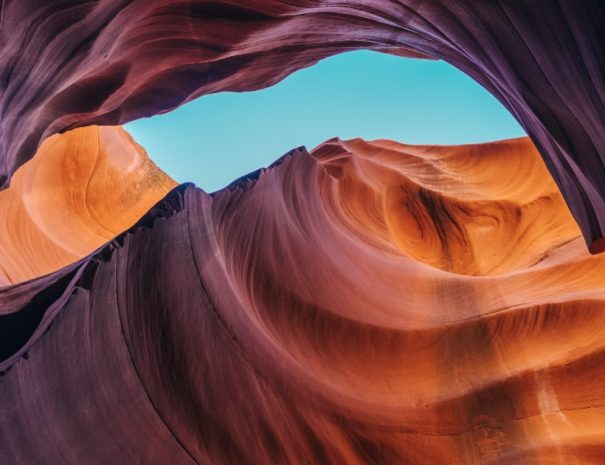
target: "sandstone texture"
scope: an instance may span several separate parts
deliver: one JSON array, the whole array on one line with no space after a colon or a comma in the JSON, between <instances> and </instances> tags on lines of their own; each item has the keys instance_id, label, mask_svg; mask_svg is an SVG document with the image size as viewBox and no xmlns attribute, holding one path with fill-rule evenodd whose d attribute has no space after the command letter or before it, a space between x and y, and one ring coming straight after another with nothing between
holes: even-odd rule
<instances>
[{"instance_id":1,"label":"sandstone texture","mask_svg":"<svg viewBox=\"0 0 605 465\"><path fill-rule=\"evenodd\" d=\"M51 275L0 290L1 325L4 361L0 364L0 463L79 464L86 463L265 464L601 464L605 453L604 338L605 318L605 256L589 254L579 231L533 145L526 139L457 147L410 146L392 142L334 139L309 152L296 148L266 170L260 170L211 195L186 184L175 188L134 226L91 255Z\"/></svg>"}]
</instances>

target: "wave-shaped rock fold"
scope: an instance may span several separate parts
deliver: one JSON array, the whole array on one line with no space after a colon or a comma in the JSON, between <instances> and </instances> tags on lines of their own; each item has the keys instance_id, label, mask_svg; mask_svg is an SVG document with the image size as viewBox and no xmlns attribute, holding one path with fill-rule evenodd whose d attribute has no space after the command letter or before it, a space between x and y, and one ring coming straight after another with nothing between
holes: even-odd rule
<instances>
[{"instance_id":1,"label":"wave-shaped rock fold","mask_svg":"<svg viewBox=\"0 0 605 465\"><path fill-rule=\"evenodd\" d=\"M459 147L409 146L388 141L332 140L313 150L295 149L272 166L211 195L186 184L175 189L138 222L98 251L59 272L0 291L0 297L15 303L6 314L17 314L36 294L64 277L58 298L43 311L44 326L32 327L31 337L0 365L0 463L98 464L131 462L201 464L317 463L328 464L506 464L601 463L605 404L601 386L605 321L603 257L590 255L571 216L532 144L526 139Z\"/></svg>"}]
</instances>

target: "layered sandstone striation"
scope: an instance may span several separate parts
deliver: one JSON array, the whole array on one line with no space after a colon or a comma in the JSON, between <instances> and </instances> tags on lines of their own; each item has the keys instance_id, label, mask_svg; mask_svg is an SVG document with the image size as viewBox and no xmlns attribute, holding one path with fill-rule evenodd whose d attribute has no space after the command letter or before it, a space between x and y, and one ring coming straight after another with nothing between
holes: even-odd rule
<instances>
[{"instance_id":1,"label":"layered sandstone striation","mask_svg":"<svg viewBox=\"0 0 605 465\"><path fill-rule=\"evenodd\" d=\"M437 268L459 274L478 275L495 275L538 263L553 248L578 237L579 232L557 188L529 139L521 138L491 143L460 146L410 146L391 141L335 140L324 143L313 152L327 172L337 179L330 203L339 218L365 239L379 247L390 247L415 260Z\"/></svg>"},{"instance_id":2,"label":"layered sandstone striation","mask_svg":"<svg viewBox=\"0 0 605 465\"><path fill-rule=\"evenodd\" d=\"M250 175L211 195L189 185L178 186L131 228L97 252L53 274L0 291L0 331L21 330L4 348L0 382L0 463L79 464L133 463L216 464L360 464L401 465L601 464L605 453L604 338L605 318L605 256L590 255L571 216L533 145L526 139L457 147L410 146L392 142L332 139L310 153L297 148L268 169Z\"/></svg>"},{"instance_id":3,"label":"layered sandstone striation","mask_svg":"<svg viewBox=\"0 0 605 465\"><path fill-rule=\"evenodd\" d=\"M440 58L463 70L494 94L516 117L535 143L593 252L604 249L605 211L605 119L604 42L605 3L600 0L472 1L464 0L321 0L251 0L246 2L193 0L64 0L59 2L4 0L0 8L0 186L7 187L13 172L33 156L44 137L79 126L96 124L111 125L166 111L200 95L221 91L245 91L269 86L294 71L333 54L354 49L370 49L406 56Z\"/></svg>"},{"instance_id":4,"label":"layered sandstone striation","mask_svg":"<svg viewBox=\"0 0 605 465\"><path fill-rule=\"evenodd\" d=\"M24 281L55 271L84 257L131 226L172 189L176 184L149 159L145 151L121 127L86 127L50 137L42 144L35 157L15 173L10 187L0 193L0 286Z\"/></svg>"}]
</instances>

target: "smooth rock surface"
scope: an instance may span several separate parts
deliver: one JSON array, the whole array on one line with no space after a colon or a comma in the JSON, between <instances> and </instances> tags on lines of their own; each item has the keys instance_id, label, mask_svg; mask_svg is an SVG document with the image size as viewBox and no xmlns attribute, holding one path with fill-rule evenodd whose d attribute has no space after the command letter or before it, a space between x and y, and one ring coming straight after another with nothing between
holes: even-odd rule
<instances>
[{"instance_id":1,"label":"smooth rock surface","mask_svg":"<svg viewBox=\"0 0 605 465\"><path fill-rule=\"evenodd\" d=\"M0 286L24 281L55 271L84 257L131 226L177 184L150 160L144 150L121 127L85 127L48 138L41 146L36 156L15 173L10 187L0 193Z\"/></svg>"}]
</instances>

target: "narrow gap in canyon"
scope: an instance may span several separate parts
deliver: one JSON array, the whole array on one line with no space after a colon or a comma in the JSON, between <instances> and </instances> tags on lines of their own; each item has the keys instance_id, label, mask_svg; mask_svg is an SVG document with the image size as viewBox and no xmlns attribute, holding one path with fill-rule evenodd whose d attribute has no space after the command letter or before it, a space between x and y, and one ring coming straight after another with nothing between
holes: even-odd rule
<instances>
[{"instance_id":1,"label":"narrow gap in canyon","mask_svg":"<svg viewBox=\"0 0 605 465\"><path fill-rule=\"evenodd\" d=\"M408 144L428 144L451 145L485 142L524 136L523 130L508 111L489 92L467 75L445 62L407 58L370 51L356 51L330 57L311 67L296 72L272 87L252 92L239 93L227 92L204 96L167 113L129 123L124 126L148 152L151 159L178 182L193 182L208 192L216 191L245 174L268 165L285 153L298 146L304 146L309 150L331 138L391 139Z\"/></svg>"}]
</instances>

